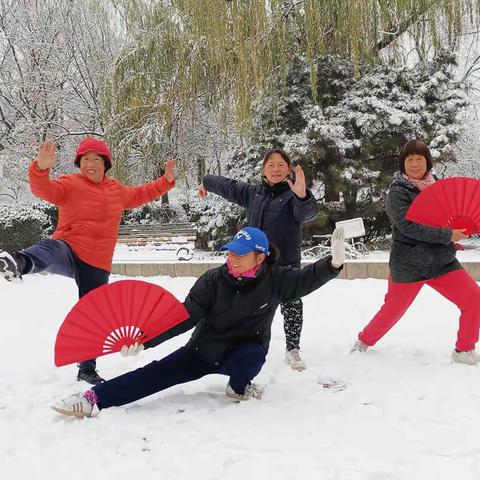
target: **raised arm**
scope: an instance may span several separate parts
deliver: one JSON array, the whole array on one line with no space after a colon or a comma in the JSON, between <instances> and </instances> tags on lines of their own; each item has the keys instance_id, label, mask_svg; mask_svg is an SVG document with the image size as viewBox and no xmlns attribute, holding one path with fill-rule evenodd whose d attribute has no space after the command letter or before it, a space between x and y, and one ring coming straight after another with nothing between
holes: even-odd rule
<instances>
[{"instance_id":1,"label":"raised arm","mask_svg":"<svg viewBox=\"0 0 480 480\"><path fill-rule=\"evenodd\" d=\"M207 192L211 192L223 197L230 202L235 203L243 207L248 208L251 196L256 188L254 185L220 176L212 175L206 175L203 180L203 182L199 189L199 194L202 198L206 196Z\"/></svg>"},{"instance_id":2,"label":"raised arm","mask_svg":"<svg viewBox=\"0 0 480 480\"><path fill-rule=\"evenodd\" d=\"M300 223L306 223L314 219L318 212L318 208L316 200L311 191L306 188L306 182L305 175L300 165L295 168L295 181L288 179L287 182L290 188L294 194L293 199L293 213L296 220Z\"/></svg>"},{"instance_id":3,"label":"raised arm","mask_svg":"<svg viewBox=\"0 0 480 480\"><path fill-rule=\"evenodd\" d=\"M402 234L417 241L442 244L448 244L451 240L453 231L449 228L441 228L426 226L406 220L405 216L411 204L411 201L407 193L402 189L392 187L387 196L386 203L386 211L391 221L398 229Z\"/></svg>"},{"instance_id":4,"label":"raised arm","mask_svg":"<svg viewBox=\"0 0 480 480\"><path fill-rule=\"evenodd\" d=\"M50 180L49 176L50 168L57 162L56 149L56 144L50 140L40 144L36 158L29 168L29 181L31 190L34 195L56 205L60 205L65 201L69 191L67 179Z\"/></svg>"},{"instance_id":5,"label":"raised arm","mask_svg":"<svg viewBox=\"0 0 480 480\"><path fill-rule=\"evenodd\" d=\"M305 198L301 199L295 195L293 196L294 205L293 212L296 220L301 223L306 223L311 221L317 216L318 212L318 206L316 200L311 191L307 189Z\"/></svg>"},{"instance_id":6,"label":"raised arm","mask_svg":"<svg viewBox=\"0 0 480 480\"><path fill-rule=\"evenodd\" d=\"M124 202L123 207L125 209L131 209L155 200L159 198L170 190L175 186L174 171L176 164L175 160L167 160L165 167L165 174L156 180L152 182L139 186L127 186L122 184Z\"/></svg>"}]
</instances>

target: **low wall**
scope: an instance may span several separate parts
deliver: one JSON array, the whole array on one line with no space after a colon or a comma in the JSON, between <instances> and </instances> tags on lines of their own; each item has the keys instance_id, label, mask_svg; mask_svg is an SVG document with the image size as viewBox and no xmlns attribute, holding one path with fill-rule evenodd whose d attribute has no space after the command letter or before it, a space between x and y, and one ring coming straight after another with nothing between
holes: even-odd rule
<instances>
[{"instance_id":1,"label":"low wall","mask_svg":"<svg viewBox=\"0 0 480 480\"><path fill-rule=\"evenodd\" d=\"M132 277L141 276L145 277L154 276L193 277L198 277L209 269L219 267L224 262L207 262L203 263L183 262L173 262L171 263L114 263L112 273ZM347 261L339 277L345 279L363 279L367 278L386 279L388 278L389 271L387 262ZM465 262L461 265L478 281L480 281L480 262Z\"/></svg>"}]
</instances>

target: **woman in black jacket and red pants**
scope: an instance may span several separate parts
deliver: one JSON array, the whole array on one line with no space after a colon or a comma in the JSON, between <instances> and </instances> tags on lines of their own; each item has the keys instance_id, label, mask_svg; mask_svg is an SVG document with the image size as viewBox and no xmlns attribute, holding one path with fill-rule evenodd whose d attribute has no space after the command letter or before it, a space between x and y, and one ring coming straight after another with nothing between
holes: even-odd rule
<instances>
[{"instance_id":1,"label":"woman in black jacket and red pants","mask_svg":"<svg viewBox=\"0 0 480 480\"><path fill-rule=\"evenodd\" d=\"M310 190L306 188L305 175L300 166L296 167L293 174L291 162L286 152L280 149L267 151L262 164L263 183L259 184L250 184L221 176L209 175L205 176L199 190L199 194L203 199L209 191L247 209L247 224L262 229L279 252L279 265L294 268L300 268L301 254L300 250L302 225L313 220L318 212L317 203ZM284 318L284 328L286 340L286 363L296 370L305 370L305 364L299 354L301 333L303 322L303 306L301 298L280 303L281 311Z\"/></svg>"},{"instance_id":2,"label":"woman in black jacket and red pants","mask_svg":"<svg viewBox=\"0 0 480 480\"><path fill-rule=\"evenodd\" d=\"M271 326L275 312L280 302L294 300L310 293L337 276L342 267L345 255L342 229L336 230L332 237L332 256L320 260L302 269L294 270L276 265L274 255L270 248L266 235L259 229L247 227L238 232L233 241L221 248L229 252L226 265L208 271L199 278L190 291L184 303L190 315L188 319L147 343L146 348L151 347L195 327L193 334L187 344L161 360L98 385L89 390L53 407L60 414L83 417L91 415L94 405L100 409L127 404L175 385L189 382L209 374L220 374L229 376L226 392L227 396L238 401L261 397L261 390L250 382L260 371L265 361L271 337ZM130 352L135 355L139 349L131 348Z\"/></svg>"}]
</instances>

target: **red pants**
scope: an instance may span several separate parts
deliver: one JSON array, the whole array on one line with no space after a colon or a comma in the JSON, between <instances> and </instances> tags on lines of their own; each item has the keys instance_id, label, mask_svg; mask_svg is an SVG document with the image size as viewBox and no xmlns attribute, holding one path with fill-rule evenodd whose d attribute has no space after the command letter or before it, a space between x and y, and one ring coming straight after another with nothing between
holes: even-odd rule
<instances>
[{"instance_id":1,"label":"red pants","mask_svg":"<svg viewBox=\"0 0 480 480\"><path fill-rule=\"evenodd\" d=\"M425 283L430 286L456 305L461 311L457 335L456 350L461 351L473 350L479 337L480 319L480 288L471 276L464 269L459 269L436 278L418 282L406 283L395 283L389 278L388 289L383 306L359 335L358 338L367 345L372 346L390 330L404 314Z\"/></svg>"}]
</instances>

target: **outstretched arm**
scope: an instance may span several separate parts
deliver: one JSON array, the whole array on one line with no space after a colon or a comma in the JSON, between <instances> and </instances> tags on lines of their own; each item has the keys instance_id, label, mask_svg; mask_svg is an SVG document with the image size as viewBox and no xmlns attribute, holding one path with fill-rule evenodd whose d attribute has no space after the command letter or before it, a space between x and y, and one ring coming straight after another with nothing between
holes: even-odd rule
<instances>
[{"instance_id":1,"label":"outstretched arm","mask_svg":"<svg viewBox=\"0 0 480 480\"><path fill-rule=\"evenodd\" d=\"M243 182L227 178L227 177L212 175L206 175L204 178L202 183L199 188L199 194L202 199L210 192L214 193L233 203L235 203L245 208L248 208L250 201L250 197L256 186Z\"/></svg>"},{"instance_id":2,"label":"outstretched arm","mask_svg":"<svg viewBox=\"0 0 480 480\"><path fill-rule=\"evenodd\" d=\"M199 278L191 289L184 302L184 305L189 313L189 318L156 337L144 343L145 348L150 348L158 345L169 339L179 335L193 328L205 317L210 309L212 288L209 286L209 282L207 276L208 272Z\"/></svg>"},{"instance_id":3,"label":"outstretched arm","mask_svg":"<svg viewBox=\"0 0 480 480\"><path fill-rule=\"evenodd\" d=\"M345 258L344 232L342 227L335 229L332 235L331 248L331 255L299 270L279 269L280 279L279 283L280 287L280 298L284 301L290 301L304 296L319 288L330 280L336 277L342 269Z\"/></svg>"},{"instance_id":4,"label":"outstretched arm","mask_svg":"<svg viewBox=\"0 0 480 480\"><path fill-rule=\"evenodd\" d=\"M288 302L305 296L314 291L338 275L343 267L338 268L334 268L332 264L332 257L328 256L299 270L295 270L279 269L279 275L280 297L282 302Z\"/></svg>"}]
</instances>

